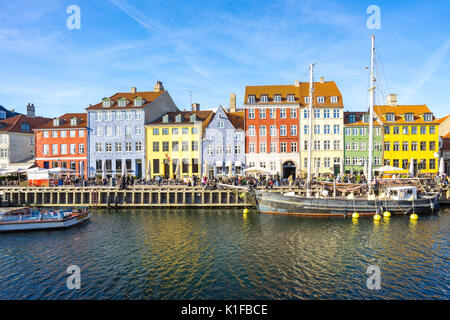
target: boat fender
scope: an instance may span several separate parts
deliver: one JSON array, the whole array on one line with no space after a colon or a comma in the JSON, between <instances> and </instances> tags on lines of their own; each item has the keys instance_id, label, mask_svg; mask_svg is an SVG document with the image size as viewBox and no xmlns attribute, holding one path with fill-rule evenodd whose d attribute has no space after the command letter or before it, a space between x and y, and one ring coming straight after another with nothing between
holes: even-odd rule
<instances>
[{"instance_id":1,"label":"boat fender","mask_svg":"<svg viewBox=\"0 0 450 320\"><path fill-rule=\"evenodd\" d=\"M430 200L430 207L433 213L434 210L434 206L435 207L433 202Z\"/></svg>"}]
</instances>

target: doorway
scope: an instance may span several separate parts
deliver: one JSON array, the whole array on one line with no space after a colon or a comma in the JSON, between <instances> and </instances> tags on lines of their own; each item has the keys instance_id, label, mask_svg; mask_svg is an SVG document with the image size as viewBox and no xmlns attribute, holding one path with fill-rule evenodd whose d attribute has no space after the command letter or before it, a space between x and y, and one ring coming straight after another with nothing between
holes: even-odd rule
<instances>
[{"instance_id":1,"label":"doorway","mask_svg":"<svg viewBox=\"0 0 450 320\"><path fill-rule=\"evenodd\" d=\"M292 178L295 179L296 177L296 168L295 164L291 161L288 161L284 163L282 167L283 179L287 179L288 177L292 175Z\"/></svg>"}]
</instances>

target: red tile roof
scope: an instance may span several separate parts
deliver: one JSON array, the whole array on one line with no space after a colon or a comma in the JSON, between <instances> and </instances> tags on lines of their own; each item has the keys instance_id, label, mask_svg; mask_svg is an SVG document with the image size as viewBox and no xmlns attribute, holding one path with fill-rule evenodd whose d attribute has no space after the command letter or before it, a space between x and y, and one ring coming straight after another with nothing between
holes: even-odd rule
<instances>
[{"instance_id":1,"label":"red tile roof","mask_svg":"<svg viewBox=\"0 0 450 320\"><path fill-rule=\"evenodd\" d=\"M426 105L399 105L395 106L383 105L374 105L374 111L383 123L402 124L437 124L437 120L430 121L426 122L420 116L425 113L432 113ZM402 116L407 113L414 113L414 118L413 122L406 122ZM385 114L394 112L395 116L395 121L391 122L386 121Z\"/></svg>"},{"instance_id":2,"label":"red tile roof","mask_svg":"<svg viewBox=\"0 0 450 320\"><path fill-rule=\"evenodd\" d=\"M450 115L450 114L448 115L445 116L445 117L438 119L437 120L438 123L440 124L446 120Z\"/></svg>"},{"instance_id":3,"label":"red tile roof","mask_svg":"<svg viewBox=\"0 0 450 320\"><path fill-rule=\"evenodd\" d=\"M60 125L58 126L54 126L53 123L53 119L42 125L36 128L35 130L54 129L61 129L68 128L66 129L75 128L87 128L87 113L67 113L63 115L59 117L58 117L60 121ZM73 118L77 118L77 124L72 126L71 122L72 117Z\"/></svg>"},{"instance_id":4,"label":"red tile roof","mask_svg":"<svg viewBox=\"0 0 450 320\"><path fill-rule=\"evenodd\" d=\"M32 130L48 122L51 118L37 117L30 117L23 115L16 115L18 116L11 117L6 119L0 120L0 132L12 132L29 133L33 133ZM22 130L22 124L27 123L30 125L30 131L26 131Z\"/></svg>"},{"instance_id":5,"label":"red tile roof","mask_svg":"<svg viewBox=\"0 0 450 320\"><path fill-rule=\"evenodd\" d=\"M154 101L161 95L166 91L153 92L155 91L151 91L147 92L134 92L136 93L131 92L117 93L108 98L113 101L110 108L103 108L103 101L96 104L85 109L88 110L102 109L107 110L117 109L136 108L142 108L134 106L134 98L140 97L145 100L142 107ZM125 98L128 100L128 104L124 107L118 107L118 100L121 98Z\"/></svg>"}]
</instances>

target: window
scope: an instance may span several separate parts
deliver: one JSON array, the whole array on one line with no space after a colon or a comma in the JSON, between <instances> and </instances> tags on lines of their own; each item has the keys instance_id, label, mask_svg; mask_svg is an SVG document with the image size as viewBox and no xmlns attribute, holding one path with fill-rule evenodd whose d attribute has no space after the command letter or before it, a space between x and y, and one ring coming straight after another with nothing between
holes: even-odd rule
<instances>
[{"instance_id":1,"label":"window","mask_svg":"<svg viewBox=\"0 0 450 320\"><path fill-rule=\"evenodd\" d=\"M76 144L70 144L70 154L76 154Z\"/></svg>"},{"instance_id":2,"label":"window","mask_svg":"<svg viewBox=\"0 0 450 320\"><path fill-rule=\"evenodd\" d=\"M360 149L361 151L365 151L366 149L366 142L361 142L360 145Z\"/></svg>"},{"instance_id":3,"label":"window","mask_svg":"<svg viewBox=\"0 0 450 320\"><path fill-rule=\"evenodd\" d=\"M102 113L101 112L97 112L96 114L95 112L95 117L96 121L102 121Z\"/></svg>"},{"instance_id":4,"label":"window","mask_svg":"<svg viewBox=\"0 0 450 320\"><path fill-rule=\"evenodd\" d=\"M287 130L286 125L281 125L280 128L280 136L286 136L287 134Z\"/></svg>"},{"instance_id":5,"label":"window","mask_svg":"<svg viewBox=\"0 0 450 320\"><path fill-rule=\"evenodd\" d=\"M314 140L313 146L313 150L320 150L320 141L316 140L315 142Z\"/></svg>"},{"instance_id":6,"label":"window","mask_svg":"<svg viewBox=\"0 0 450 320\"><path fill-rule=\"evenodd\" d=\"M235 138L235 140L242 140L242 132L236 132L234 136Z\"/></svg>"},{"instance_id":7,"label":"window","mask_svg":"<svg viewBox=\"0 0 450 320\"><path fill-rule=\"evenodd\" d=\"M192 122L195 122L197 119L196 114L190 114L190 120L188 121Z\"/></svg>"},{"instance_id":8,"label":"window","mask_svg":"<svg viewBox=\"0 0 450 320\"><path fill-rule=\"evenodd\" d=\"M135 134L138 135L142 135L142 126L136 126L135 129Z\"/></svg>"},{"instance_id":9,"label":"window","mask_svg":"<svg viewBox=\"0 0 450 320\"><path fill-rule=\"evenodd\" d=\"M43 136L44 138L48 138L49 136L49 131L43 131Z\"/></svg>"},{"instance_id":10,"label":"window","mask_svg":"<svg viewBox=\"0 0 450 320\"><path fill-rule=\"evenodd\" d=\"M106 111L106 121L112 121L113 117L113 115L112 111L108 111L107 113Z\"/></svg>"},{"instance_id":11,"label":"window","mask_svg":"<svg viewBox=\"0 0 450 320\"><path fill-rule=\"evenodd\" d=\"M224 121L218 121L218 128L224 128Z\"/></svg>"},{"instance_id":12,"label":"window","mask_svg":"<svg viewBox=\"0 0 450 320\"><path fill-rule=\"evenodd\" d=\"M112 136L113 132L113 127L111 126L107 126L106 129L106 136Z\"/></svg>"},{"instance_id":13,"label":"window","mask_svg":"<svg viewBox=\"0 0 450 320\"><path fill-rule=\"evenodd\" d=\"M325 99L324 97L317 97L317 103L324 103Z\"/></svg>"},{"instance_id":14,"label":"window","mask_svg":"<svg viewBox=\"0 0 450 320\"><path fill-rule=\"evenodd\" d=\"M241 146L237 145L235 145L235 154L240 155L241 153Z\"/></svg>"},{"instance_id":15,"label":"window","mask_svg":"<svg viewBox=\"0 0 450 320\"><path fill-rule=\"evenodd\" d=\"M358 128L352 128L352 134L353 136L357 136L359 131L358 132Z\"/></svg>"},{"instance_id":16,"label":"window","mask_svg":"<svg viewBox=\"0 0 450 320\"><path fill-rule=\"evenodd\" d=\"M52 136L53 138L57 138L58 136L58 131L52 131Z\"/></svg>"},{"instance_id":17,"label":"window","mask_svg":"<svg viewBox=\"0 0 450 320\"><path fill-rule=\"evenodd\" d=\"M131 152L132 150L132 146L131 142L126 142L125 145L125 151L127 152Z\"/></svg>"},{"instance_id":18,"label":"window","mask_svg":"<svg viewBox=\"0 0 450 320\"><path fill-rule=\"evenodd\" d=\"M325 140L324 143L324 150L330 150L331 148L331 142L329 140Z\"/></svg>"},{"instance_id":19,"label":"window","mask_svg":"<svg viewBox=\"0 0 450 320\"><path fill-rule=\"evenodd\" d=\"M351 143L352 142L346 142L345 145L345 149L346 151L350 151L352 146Z\"/></svg>"},{"instance_id":20,"label":"window","mask_svg":"<svg viewBox=\"0 0 450 320\"><path fill-rule=\"evenodd\" d=\"M281 96L282 95L275 95L274 98L274 102L281 102L282 101Z\"/></svg>"},{"instance_id":21,"label":"window","mask_svg":"<svg viewBox=\"0 0 450 320\"><path fill-rule=\"evenodd\" d=\"M198 128L197 127L193 127L191 130L191 133L194 134L198 134Z\"/></svg>"},{"instance_id":22,"label":"window","mask_svg":"<svg viewBox=\"0 0 450 320\"><path fill-rule=\"evenodd\" d=\"M324 116L322 117L326 118L330 118L330 110L328 109L324 109Z\"/></svg>"},{"instance_id":23,"label":"window","mask_svg":"<svg viewBox=\"0 0 450 320\"><path fill-rule=\"evenodd\" d=\"M275 142L271 142L270 145L270 152L272 153L276 153L277 151L277 144Z\"/></svg>"},{"instance_id":24,"label":"window","mask_svg":"<svg viewBox=\"0 0 450 320\"><path fill-rule=\"evenodd\" d=\"M255 109L248 109L248 118L251 119L255 119Z\"/></svg>"},{"instance_id":25,"label":"window","mask_svg":"<svg viewBox=\"0 0 450 320\"><path fill-rule=\"evenodd\" d=\"M153 142L153 149L152 147L153 152L159 152L159 148L160 144L159 142Z\"/></svg>"},{"instance_id":26,"label":"window","mask_svg":"<svg viewBox=\"0 0 450 320\"><path fill-rule=\"evenodd\" d=\"M30 124L26 123L22 123L21 126L21 131L27 132L30 131Z\"/></svg>"},{"instance_id":27,"label":"window","mask_svg":"<svg viewBox=\"0 0 450 320\"><path fill-rule=\"evenodd\" d=\"M435 149L435 141L429 141L429 151L434 151Z\"/></svg>"},{"instance_id":28,"label":"window","mask_svg":"<svg viewBox=\"0 0 450 320\"><path fill-rule=\"evenodd\" d=\"M180 123L182 119L181 114L177 114L175 117L175 122Z\"/></svg>"},{"instance_id":29,"label":"window","mask_svg":"<svg viewBox=\"0 0 450 320\"><path fill-rule=\"evenodd\" d=\"M49 146L48 144L44 144L43 147L43 153L44 155L48 155L49 153Z\"/></svg>"},{"instance_id":30,"label":"window","mask_svg":"<svg viewBox=\"0 0 450 320\"><path fill-rule=\"evenodd\" d=\"M0 111L0 119L5 119L6 117L6 112L4 111Z\"/></svg>"},{"instance_id":31,"label":"window","mask_svg":"<svg viewBox=\"0 0 450 320\"><path fill-rule=\"evenodd\" d=\"M118 102L118 106L121 107L125 107L127 103L127 100L125 99L119 99Z\"/></svg>"},{"instance_id":32,"label":"window","mask_svg":"<svg viewBox=\"0 0 450 320\"><path fill-rule=\"evenodd\" d=\"M178 128L172 128L172 135L177 135L178 133Z\"/></svg>"},{"instance_id":33,"label":"window","mask_svg":"<svg viewBox=\"0 0 450 320\"><path fill-rule=\"evenodd\" d=\"M251 136L255 136L255 127L254 125L250 125L248 128L248 135Z\"/></svg>"},{"instance_id":34,"label":"window","mask_svg":"<svg viewBox=\"0 0 450 320\"><path fill-rule=\"evenodd\" d=\"M291 142L291 148L290 152L292 153L296 153L297 151L297 142Z\"/></svg>"},{"instance_id":35,"label":"window","mask_svg":"<svg viewBox=\"0 0 450 320\"><path fill-rule=\"evenodd\" d=\"M337 103L338 101L338 97L336 96L332 96L331 99L331 103Z\"/></svg>"},{"instance_id":36,"label":"window","mask_svg":"<svg viewBox=\"0 0 450 320\"><path fill-rule=\"evenodd\" d=\"M436 164L435 159L429 159L429 168L430 170L435 169L436 169Z\"/></svg>"},{"instance_id":37,"label":"window","mask_svg":"<svg viewBox=\"0 0 450 320\"><path fill-rule=\"evenodd\" d=\"M79 137L84 137L85 135L85 134L84 130L79 130L78 133Z\"/></svg>"},{"instance_id":38,"label":"window","mask_svg":"<svg viewBox=\"0 0 450 320\"><path fill-rule=\"evenodd\" d=\"M261 95L260 100L260 102L264 103L268 102L268 96L266 95Z\"/></svg>"},{"instance_id":39,"label":"window","mask_svg":"<svg viewBox=\"0 0 450 320\"><path fill-rule=\"evenodd\" d=\"M108 142L106 143L105 144L105 151L108 152L112 152L112 143Z\"/></svg>"},{"instance_id":40,"label":"window","mask_svg":"<svg viewBox=\"0 0 450 320\"><path fill-rule=\"evenodd\" d=\"M338 109L334 109L333 112L333 117L336 118L340 118L340 110Z\"/></svg>"},{"instance_id":41,"label":"window","mask_svg":"<svg viewBox=\"0 0 450 320\"><path fill-rule=\"evenodd\" d=\"M428 122L433 120L433 115L430 113L425 113L423 116L424 121L427 121Z\"/></svg>"},{"instance_id":42,"label":"window","mask_svg":"<svg viewBox=\"0 0 450 320\"><path fill-rule=\"evenodd\" d=\"M135 142L135 151L142 151L142 142L138 141L139 142Z\"/></svg>"},{"instance_id":43,"label":"window","mask_svg":"<svg viewBox=\"0 0 450 320\"><path fill-rule=\"evenodd\" d=\"M340 134L340 125L336 125L336 123L333 127L333 133L336 134Z\"/></svg>"},{"instance_id":44,"label":"window","mask_svg":"<svg viewBox=\"0 0 450 320\"><path fill-rule=\"evenodd\" d=\"M429 133L431 134L435 134L436 130L435 132L435 126L430 126L429 129Z\"/></svg>"},{"instance_id":45,"label":"window","mask_svg":"<svg viewBox=\"0 0 450 320\"><path fill-rule=\"evenodd\" d=\"M330 125L324 125L324 134L330 134Z\"/></svg>"},{"instance_id":46,"label":"window","mask_svg":"<svg viewBox=\"0 0 450 320\"><path fill-rule=\"evenodd\" d=\"M385 167L386 166L390 166L390 159L385 159L384 162Z\"/></svg>"},{"instance_id":47,"label":"window","mask_svg":"<svg viewBox=\"0 0 450 320\"><path fill-rule=\"evenodd\" d=\"M350 136L351 134L351 128L345 128L345 134L346 136Z\"/></svg>"},{"instance_id":48,"label":"window","mask_svg":"<svg viewBox=\"0 0 450 320\"><path fill-rule=\"evenodd\" d=\"M267 152L266 143L260 143L259 150L260 153L265 153Z\"/></svg>"},{"instance_id":49,"label":"window","mask_svg":"<svg viewBox=\"0 0 450 320\"><path fill-rule=\"evenodd\" d=\"M395 167L399 167L399 159L393 159L393 166Z\"/></svg>"},{"instance_id":50,"label":"window","mask_svg":"<svg viewBox=\"0 0 450 320\"><path fill-rule=\"evenodd\" d=\"M98 136L102 136L102 127L96 127L96 135Z\"/></svg>"},{"instance_id":51,"label":"window","mask_svg":"<svg viewBox=\"0 0 450 320\"><path fill-rule=\"evenodd\" d=\"M309 129L308 125L304 125L304 134L307 135L309 134Z\"/></svg>"},{"instance_id":52,"label":"window","mask_svg":"<svg viewBox=\"0 0 450 320\"><path fill-rule=\"evenodd\" d=\"M390 122L394 122L395 120L395 114L393 113L389 113L385 114L386 121Z\"/></svg>"},{"instance_id":53,"label":"window","mask_svg":"<svg viewBox=\"0 0 450 320\"><path fill-rule=\"evenodd\" d=\"M163 150L161 151L165 152L168 152L169 150L169 142L163 142Z\"/></svg>"},{"instance_id":54,"label":"window","mask_svg":"<svg viewBox=\"0 0 450 320\"><path fill-rule=\"evenodd\" d=\"M403 147L403 151L408 151L409 147L409 142L405 141L403 143L402 149Z\"/></svg>"},{"instance_id":55,"label":"window","mask_svg":"<svg viewBox=\"0 0 450 320\"><path fill-rule=\"evenodd\" d=\"M274 136L278 135L276 133L276 127L275 125L271 125L270 128L270 136Z\"/></svg>"},{"instance_id":56,"label":"window","mask_svg":"<svg viewBox=\"0 0 450 320\"><path fill-rule=\"evenodd\" d=\"M411 151L417 151L418 149L418 143L416 141L412 141L411 144Z\"/></svg>"},{"instance_id":57,"label":"window","mask_svg":"<svg viewBox=\"0 0 450 320\"><path fill-rule=\"evenodd\" d=\"M331 162L329 157L325 157L324 160L324 167L329 168L331 166Z\"/></svg>"},{"instance_id":58,"label":"window","mask_svg":"<svg viewBox=\"0 0 450 320\"><path fill-rule=\"evenodd\" d=\"M155 128L153 130L153 135L159 135L159 129Z\"/></svg>"},{"instance_id":59,"label":"window","mask_svg":"<svg viewBox=\"0 0 450 320\"><path fill-rule=\"evenodd\" d=\"M52 153L53 155L57 155L58 153L58 144L52 144Z\"/></svg>"},{"instance_id":60,"label":"window","mask_svg":"<svg viewBox=\"0 0 450 320\"><path fill-rule=\"evenodd\" d=\"M314 118L320 118L320 109L315 109L314 112Z\"/></svg>"},{"instance_id":61,"label":"window","mask_svg":"<svg viewBox=\"0 0 450 320\"><path fill-rule=\"evenodd\" d=\"M291 108L290 111L290 118L292 119L296 119L297 117L297 109L295 108Z\"/></svg>"},{"instance_id":62,"label":"window","mask_svg":"<svg viewBox=\"0 0 450 320\"><path fill-rule=\"evenodd\" d=\"M252 104L254 104L256 99L255 100L255 96L248 96L248 98L247 103Z\"/></svg>"},{"instance_id":63,"label":"window","mask_svg":"<svg viewBox=\"0 0 450 320\"><path fill-rule=\"evenodd\" d=\"M169 117L166 113L162 118L162 122L164 123L168 123L169 121Z\"/></svg>"},{"instance_id":64,"label":"window","mask_svg":"<svg viewBox=\"0 0 450 320\"><path fill-rule=\"evenodd\" d=\"M345 157L345 165L349 166L350 164L351 166L351 158L349 157Z\"/></svg>"},{"instance_id":65,"label":"window","mask_svg":"<svg viewBox=\"0 0 450 320\"><path fill-rule=\"evenodd\" d=\"M232 146L228 145L227 145L225 149L226 150L226 154L229 155L231 155L233 151L233 150Z\"/></svg>"},{"instance_id":66,"label":"window","mask_svg":"<svg viewBox=\"0 0 450 320\"><path fill-rule=\"evenodd\" d=\"M314 125L314 134L320 134L320 125Z\"/></svg>"},{"instance_id":67,"label":"window","mask_svg":"<svg viewBox=\"0 0 450 320\"><path fill-rule=\"evenodd\" d=\"M96 152L102 152L102 143L97 142L96 145Z\"/></svg>"},{"instance_id":68,"label":"window","mask_svg":"<svg viewBox=\"0 0 450 320\"><path fill-rule=\"evenodd\" d=\"M307 104L311 103L310 102L310 97L308 96L309 97L304 97L304 102Z\"/></svg>"},{"instance_id":69,"label":"window","mask_svg":"<svg viewBox=\"0 0 450 320\"><path fill-rule=\"evenodd\" d=\"M125 120L132 120L132 113L131 111L127 111L126 113L125 111Z\"/></svg>"},{"instance_id":70,"label":"window","mask_svg":"<svg viewBox=\"0 0 450 320\"><path fill-rule=\"evenodd\" d=\"M304 150L306 150L307 152L308 148L308 144L309 144L308 140L305 140L304 143Z\"/></svg>"},{"instance_id":71,"label":"window","mask_svg":"<svg viewBox=\"0 0 450 320\"><path fill-rule=\"evenodd\" d=\"M378 166L379 164L380 166L380 156L379 158L378 156L374 158L374 164Z\"/></svg>"},{"instance_id":72,"label":"window","mask_svg":"<svg viewBox=\"0 0 450 320\"><path fill-rule=\"evenodd\" d=\"M67 136L67 131L61 131L60 134L61 138L66 138Z\"/></svg>"},{"instance_id":73,"label":"window","mask_svg":"<svg viewBox=\"0 0 450 320\"><path fill-rule=\"evenodd\" d=\"M391 127L388 126L384 127L384 134L390 134L390 128Z\"/></svg>"},{"instance_id":74,"label":"window","mask_svg":"<svg viewBox=\"0 0 450 320\"><path fill-rule=\"evenodd\" d=\"M340 140L334 140L334 150L340 150Z\"/></svg>"},{"instance_id":75,"label":"window","mask_svg":"<svg viewBox=\"0 0 450 320\"><path fill-rule=\"evenodd\" d=\"M143 103L143 100L139 98L135 98L134 101L134 106L139 107L141 107Z\"/></svg>"},{"instance_id":76,"label":"window","mask_svg":"<svg viewBox=\"0 0 450 320\"><path fill-rule=\"evenodd\" d=\"M375 130L375 135L380 135L381 133L381 128L380 127L376 127Z\"/></svg>"},{"instance_id":77,"label":"window","mask_svg":"<svg viewBox=\"0 0 450 320\"><path fill-rule=\"evenodd\" d=\"M249 153L255 153L256 151L255 143L249 143Z\"/></svg>"},{"instance_id":78,"label":"window","mask_svg":"<svg viewBox=\"0 0 450 320\"><path fill-rule=\"evenodd\" d=\"M280 147L280 152L283 153L287 152L287 143L285 142L281 142Z\"/></svg>"},{"instance_id":79,"label":"window","mask_svg":"<svg viewBox=\"0 0 450 320\"><path fill-rule=\"evenodd\" d=\"M61 144L61 154L65 155L66 153L67 155L67 144Z\"/></svg>"},{"instance_id":80,"label":"window","mask_svg":"<svg viewBox=\"0 0 450 320\"><path fill-rule=\"evenodd\" d=\"M375 142L374 147L375 150L378 151L382 151L381 148L381 143L379 142Z\"/></svg>"},{"instance_id":81,"label":"window","mask_svg":"<svg viewBox=\"0 0 450 320\"><path fill-rule=\"evenodd\" d=\"M119 121L121 121L123 119L122 114L122 112L120 111L116 111L115 114L115 119Z\"/></svg>"},{"instance_id":82,"label":"window","mask_svg":"<svg viewBox=\"0 0 450 320\"><path fill-rule=\"evenodd\" d=\"M211 156L212 155L214 155L214 147L212 146L208 146L207 149L207 154Z\"/></svg>"},{"instance_id":83,"label":"window","mask_svg":"<svg viewBox=\"0 0 450 320\"><path fill-rule=\"evenodd\" d=\"M408 135L409 133L409 127L405 126L403 126L403 133L404 135Z\"/></svg>"},{"instance_id":84,"label":"window","mask_svg":"<svg viewBox=\"0 0 450 320\"><path fill-rule=\"evenodd\" d=\"M270 109L269 110L269 115L270 119L275 119L276 117L276 109L272 108Z\"/></svg>"},{"instance_id":85,"label":"window","mask_svg":"<svg viewBox=\"0 0 450 320\"><path fill-rule=\"evenodd\" d=\"M421 126L420 129L420 134L426 134L426 126Z\"/></svg>"},{"instance_id":86,"label":"window","mask_svg":"<svg viewBox=\"0 0 450 320\"><path fill-rule=\"evenodd\" d=\"M393 143L393 151L399 151L400 143L396 141L394 142Z\"/></svg>"},{"instance_id":87,"label":"window","mask_svg":"<svg viewBox=\"0 0 450 320\"><path fill-rule=\"evenodd\" d=\"M309 118L309 110L305 109L304 110L304 117L305 119Z\"/></svg>"},{"instance_id":88,"label":"window","mask_svg":"<svg viewBox=\"0 0 450 320\"><path fill-rule=\"evenodd\" d=\"M411 134L417 134L417 126L411 126Z\"/></svg>"},{"instance_id":89,"label":"window","mask_svg":"<svg viewBox=\"0 0 450 320\"><path fill-rule=\"evenodd\" d=\"M143 114L145 113L138 111L136 111L135 116L135 120L142 120L143 118Z\"/></svg>"},{"instance_id":90,"label":"window","mask_svg":"<svg viewBox=\"0 0 450 320\"><path fill-rule=\"evenodd\" d=\"M199 143L196 141L192 141L191 145L192 147L192 151L198 151L199 149Z\"/></svg>"},{"instance_id":91,"label":"window","mask_svg":"<svg viewBox=\"0 0 450 320\"><path fill-rule=\"evenodd\" d=\"M120 142L115 142L115 151L118 152L122 152L122 143Z\"/></svg>"},{"instance_id":92,"label":"window","mask_svg":"<svg viewBox=\"0 0 450 320\"><path fill-rule=\"evenodd\" d=\"M175 141L172 141L172 151L179 151L179 142Z\"/></svg>"},{"instance_id":93,"label":"window","mask_svg":"<svg viewBox=\"0 0 450 320\"><path fill-rule=\"evenodd\" d=\"M223 155L223 147L221 146L216 146L216 155Z\"/></svg>"},{"instance_id":94,"label":"window","mask_svg":"<svg viewBox=\"0 0 450 320\"><path fill-rule=\"evenodd\" d=\"M107 99L105 99L102 104L104 108L108 108L111 107L111 100Z\"/></svg>"},{"instance_id":95,"label":"window","mask_svg":"<svg viewBox=\"0 0 450 320\"><path fill-rule=\"evenodd\" d=\"M260 119L265 119L266 117L266 109L261 108L260 110L259 108L259 115Z\"/></svg>"},{"instance_id":96,"label":"window","mask_svg":"<svg viewBox=\"0 0 450 320\"><path fill-rule=\"evenodd\" d=\"M182 151L189 151L189 142L187 141L182 141Z\"/></svg>"},{"instance_id":97,"label":"window","mask_svg":"<svg viewBox=\"0 0 450 320\"><path fill-rule=\"evenodd\" d=\"M293 136L297 136L297 125L291 125L290 128L290 135Z\"/></svg>"},{"instance_id":98,"label":"window","mask_svg":"<svg viewBox=\"0 0 450 320\"><path fill-rule=\"evenodd\" d=\"M359 143L357 142L353 142L352 145L352 150L357 151L359 148Z\"/></svg>"},{"instance_id":99,"label":"window","mask_svg":"<svg viewBox=\"0 0 450 320\"><path fill-rule=\"evenodd\" d=\"M262 127L261 125L259 129L260 135L261 136L266 136L266 126L262 125Z\"/></svg>"},{"instance_id":100,"label":"window","mask_svg":"<svg viewBox=\"0 0 450 320\"><path fill-rule=\"evenodd\" d=\"M130 125L126 125L128 126L125 126L125 135L127 136L131 136L132 134L132 127Z\"/></svg>"},{"instance_id":101,"label":"window","mask_svg":"<svg viewBox=\"0 0 450 320\"><path fill-rule=\"evenodd\" d=\"M286 119L286 110L285 108L281 108L280 111L280 119Z\"/></svg>"},{"instance_id":102,"label":"window","mask_svg":"<svg viewBox=\"0 0 450 320\"><path fill-rule=\"evenodd\" d=\"M393 129L393 134L395 135L399 134L399 130L400 131L398 126L394 126Z\"/></svg>"},{"instance_id":103,"label":"window","mask_svg":"<svg viewBox=\"0 0 450 320\"><path fill-rule=\"evenodd\" d=\"M358 166L358 157L353 157L352 160L352 165L356 166L357 164Z\"/></svg>"},{"instance_id":104,"label":"window","mask_svg":"<svg viewBox=\"0 0 450 320\"><path fill-rule=\"evenodd\" d=\"M288 96L287 94L287 101L290 102L295 102L295 96L293 94L289 94Z\"/></svg>"},{"instance_id":105,"label":"window","mask_svg":"<svg viewBox=\"0 0 450 320\"><path fill-rule=\"evenodd\" d=\"M78 147L78 153L80 154L84 154L85 152L85 145L83 144L79 144Z\"/></svg>"},{"instance_id":106,"label":"window","mask_svg":"<svg viewBox=\"0 0 450 320\"><path fill-rule=\"evenodd\" d=\"M169 135L169 128L162 128L162 135Z\"/></svg>"},{"instance_id":107,"label":"window","mask_svg":"<svg viewBox=\"0 0 450 320\"><path fill-rule=\"evenodd\" d=\"M421 141L420 144L420 151L426 151L426 141Z\"/></svg>"}]
</instances>

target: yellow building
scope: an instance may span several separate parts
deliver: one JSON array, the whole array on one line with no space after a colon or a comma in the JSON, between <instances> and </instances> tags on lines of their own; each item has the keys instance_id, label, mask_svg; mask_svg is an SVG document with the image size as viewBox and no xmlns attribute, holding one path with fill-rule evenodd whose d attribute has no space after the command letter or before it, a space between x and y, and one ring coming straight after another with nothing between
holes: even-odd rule
<instances>
[{"instance_id":1,"label":"yellow building","mask_svg":"<svg viewBox=\"0 0 450 320\"><path fill-rule=\"evenodd\" d=\"M384 133L383 149L384 153L384 164L403 169L399 171L391 171L386 173L399 174L408 174L411 160L413 161L415 174L420 173L437 173L439 164L437 155L439 146L438 121L426 105L397 105L396 95L388 95L388 105L378 106L374 106L374 111L378 120L382 121Z\"/></svg>"},{"instance_id":2,"label":"yellow building","mask_svg":"<svg viewBox=\"0 0 450 320\"><path fill-rule=\"evenodd\" d=\"M168 179L172 179L176 177L179 179L188 178L194 175L201 177L201 162L202 146L201 146L203 131L208 124L212 117L213 111L190 111L188 112L168 112L158 119L146 125L146 162L148 166L147 173L147 178L154 178L160 176Z\"/></svg>"}]
</instances>

